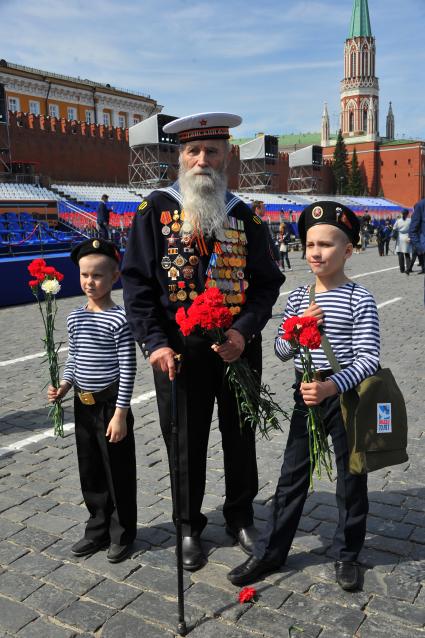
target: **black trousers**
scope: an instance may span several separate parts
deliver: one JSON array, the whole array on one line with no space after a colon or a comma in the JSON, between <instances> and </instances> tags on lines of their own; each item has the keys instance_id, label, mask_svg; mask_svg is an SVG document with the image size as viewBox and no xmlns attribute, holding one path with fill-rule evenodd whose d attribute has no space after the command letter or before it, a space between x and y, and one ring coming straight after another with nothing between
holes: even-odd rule
<instances>
[{"instance_id":1,"label":"black trousers","mask_svg":"<svg viewBox=\"0 0 425 638\"><path fill-rule=\"evenodd\" d=\"M98 222L98 234L99 238L105 239L108 240L109 238L109 225L104 222Z\"/></svg>"},{"instance_id":2,"label":"black trousers","mask_svg":"<svg viewBox=\"0 0 425 638\"><path fill-rule=\"evenodd\" d=\"M307 411L297 384L294 396L295 400L295 407L291 421L289 434L280 475L267 525L256 544L254 554L257 558L282 564L286 561L294 537L297 529L309 488L309 449L307 429ZM340 409L339 397L335 396L324 400L321 405L325 426L332 439L337 472L336 497L339 517L333 543L333 552L337 560L355 561L364 543L368 508L367 485L367 475L351 475L348 470L348 449L346 433Z\"/></svg>"},{"instance_id":3,"label":"black trousers","mask_svg":"<svg viewBox=\"0 0 425 638\"><path fill-rule=\"evenodd\" d=\"M281 266L284 271L285 267L285 262L286 260L287 267L290 268L291 268L290 259L289 261L288 251L285 252L281 251L280 252L280 256Z\"/></svg>"},{"instance_id":4,"label":"black trousers","mask_svg":"<svg viewBox=\"0 0 425 638\"><path fill-rule=\"evenodd\" d=\"M215 401L217 400L219 425L221 435L225 476L225 498L223 514L227 524L232 527L245 527L253 523L253 501L258 491L258 479L255 446L255 433L248 427L240 428L235 397L228 384L222 359L211 349L211 342L204 337L190 336L185 338L173 333L169 338L170 347L184 356L181 370L177 377L177 400L178 406L181 512L183 535L191 535L202 532L208 520L201 512L206 482L206 469L209 433ZM171 473L171 433L170 428L171 406L171 384L166 373L154 371L154 375L161 429L167 449ZM246 348L244 353L254 369L261 373L261 338L255 338Z\"/></svg>"},{"instance_id":5,"label":"black trousers","mask_svg":"<svg viewBox=\"0 0 425 638\"><path fill-rule=\"evenodd\" d=\"M127 418L127 435L122 441L111 444L105 436L106 429L115 411L116 398L93 405L84 405L76 395L74 399L76 444L81 487L85 503L90 515L84 535L87 539L99 541L110 538L112 543L122 545L131 543L136 535L137 508L136 501L136 472L135 445L133 427L134 419L130 409Z\"/></svg>"},{"instance_id":6,"label":"black trousers","mask_svg":"<svg viewBox=\"0 0 425 638\"><path fill-rule=\"evenodd\" d=\"M407 253L397 252L399 262L399 266L400 272L404 273L406 271L410 271L411 260L410 253Z\"/></svg>"}]
</instances>

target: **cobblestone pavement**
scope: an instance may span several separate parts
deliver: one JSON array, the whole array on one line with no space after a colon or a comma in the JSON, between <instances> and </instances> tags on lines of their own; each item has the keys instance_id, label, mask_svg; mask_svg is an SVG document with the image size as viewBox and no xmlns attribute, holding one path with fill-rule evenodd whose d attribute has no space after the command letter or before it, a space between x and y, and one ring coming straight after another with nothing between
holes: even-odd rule
<instances>
[{"instance_id":1,"label":"cobblestone pavement","mask_svg":"<svg viewBox=\"0 0 425 638\"><path fill-rule=\"evenodd\" d=\"M151 371L140 356L134 404L138 469L139 531L132 557L119 565L109 565L103 551L87 559L72 558L70 547L81 535L86 517L79 486L72 425L63 440L52 438L44 399L46 376L41 357L21 360L42 350L40 320L35 305L0 309L2 332L1 360L0 479L0 638L70 638L74 636L113 638L154 638L174 636L176 624L176 583L173 527L170 521L171 505L166 454L159 430ZM383 363L391 367L407 398L410 423L410 462L369 475L370 512L367 538L361 561L365 571L362 591L346 594L334 583L332 558L329 551L337 514L333 485L326 481L318 482L310 495L286 566L257 585L257 603L240 605L237 600L238 589L229 584L225 573L245 557L226 534L221 510L224 491L222 453L216 421L211 432L204 509L210 521L202 537L209 562L201 571L185 576L186 615L191 638L227 638L270 637L373 638L425 636L425 470L422 461L424 440L423 397L425 387L423 357L425 332L422 276L399 274L395 257L378 258L376 247L352 257L348 272L373 291L381 308ZM295 270L289 272L272 319L264 332L265 376L284 406L291 407L292 365L279 363L271 348L288 290L311 279L298 253L291 255ZM258 440L260 488L255 507L258 526L264 524L268 502L273 493L288 428L268 441ZM65 339L64 318L83 298L59 300L58 333ZM72 424L72 413L67 402L66 421Z\"/></svg>"}]
</instances>

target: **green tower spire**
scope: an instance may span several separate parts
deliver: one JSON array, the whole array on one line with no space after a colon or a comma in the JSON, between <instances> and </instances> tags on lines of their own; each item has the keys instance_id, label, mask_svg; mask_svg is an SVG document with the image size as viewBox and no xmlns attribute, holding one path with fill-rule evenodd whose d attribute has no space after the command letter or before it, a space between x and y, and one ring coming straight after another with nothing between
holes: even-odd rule
<instances>
[{"instance_id":1,"label":"green tower spire","mask_svg":"<svg viewBox=\"0 0 425 638\"><path fill-rule=\"evenodd\" d=\"M348 38L361 37L372 37L368 5L368 0L354 0L352 16Z\"/></svg>"}]
</instances>

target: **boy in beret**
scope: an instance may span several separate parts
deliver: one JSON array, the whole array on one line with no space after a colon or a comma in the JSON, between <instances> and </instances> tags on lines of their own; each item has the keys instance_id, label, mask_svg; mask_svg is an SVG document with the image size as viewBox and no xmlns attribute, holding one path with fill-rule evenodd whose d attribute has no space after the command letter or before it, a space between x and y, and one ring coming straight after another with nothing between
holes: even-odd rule
<instances>
[{"instance_id":1,"label":"boy in beret","mask_svg":"<svg viewBox=\"0 0 425 638\"><path fill-rule=\"evenodd\" d=\"M336 202L323 201L308 206L302 213L299 220L300 239L306 246L306 258L315 277L315 289L310 302L310 286L300 286L289 295L283 319L293 316L315 317L323 328L342 370L334 373L322 347L311 351L314 367L318 371L317 380L311 383L302 383L302 366L298 351L287 341L281 338L281 328L275 342L275 353L284 362L294 357L295 369L295 404L281 472L267 525L256 543L252 557L229 573L228 578L234 585L243 585L257 580L265 574L278 569L285 562L297 529L309 488L310 457L307 424L307 407L320 405L326 431L332 437L337 473L336 497L339 517L333 543L336 580L345 591L358 588L360 575L357 557L364 543L368 510L367 475L350 475L348 443L340 405L340 394L354 387L377 371L379 364L380 342L378 313L374 298L366 288L350 281L344 270L346 261L350 258L359 238L359 222L351 210Z\"/></svg>"},{"instance_id":2,"label":"boy in beret","mask_svg":"<svg viewBox=\"0 0 425 638\"><path fill-rule=\"evenodd\" d=\"M87 298L87 303L71 312L67 319L69 342L69 354L59 388L48 387L48 398L51 402L63 398L70 389L74 388L75 431L79 471L83 496L90 515L87 523L84 537L71 547L74 556L87 556L109 545L107 557L111 563L121 562L130 553L132 543L136 535L136 475L135 446L133 430L134 419L130 407L136 370L135 345L126 320L124 309L111 299L111 289L119 277L119 253L113 243L102 239L90 239L76 246L71 253L72 260L79 266L81 287Z\"/></svg>"}]
</instances>

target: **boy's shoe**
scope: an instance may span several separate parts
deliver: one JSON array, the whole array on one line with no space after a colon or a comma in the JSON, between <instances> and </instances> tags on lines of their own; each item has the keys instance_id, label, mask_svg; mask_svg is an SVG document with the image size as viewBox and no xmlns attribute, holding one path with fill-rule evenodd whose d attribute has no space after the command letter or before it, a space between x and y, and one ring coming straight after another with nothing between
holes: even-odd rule
<instances>
[{"instance_id":1,"label":"boy's shoe","mask_svg":"<svg viewBox=\"0 0 425 638\"><path fill-rule=\"evenodd\" d=\"M352 561L335 561L335 570L336 580L339 585L343 589L347 591L352 591L358 589L360 584L360 571L359 566L356 562Z\"/></svg>"},{"instance_id":2,"label":"boy's shoe","mask_svg":"<svg viewBox=\"0 0 425 638\"><path fill-rule=\"evenodd\" d=\"M130 555L132 548L133 544L132 542L126 545L111 544L107 553L107 558L110 563L117 563L122 561Z\"/></svg>"},{"instance_id":3,"label":"boy's shoe","mask_svg":"<svg viewBox=\"0 0 425 638\"><path fill-rule=\"evenodd\" d=\"M110 543L109 539L105 539L102 541L96 541L85 538L82 538L76 543L71 547L71 551L74 556L80 557L90 555L98 551L107 547Z\"/></svg>"}]
</instances>

